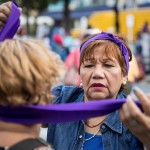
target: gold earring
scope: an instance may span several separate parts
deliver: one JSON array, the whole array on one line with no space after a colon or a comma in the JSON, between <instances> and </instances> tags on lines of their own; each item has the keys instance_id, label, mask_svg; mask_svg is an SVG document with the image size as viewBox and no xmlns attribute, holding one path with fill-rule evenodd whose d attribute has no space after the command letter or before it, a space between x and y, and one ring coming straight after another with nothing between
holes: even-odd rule
<instances>
[{"instance_id":1,"label":"gold earring","mask_svg":"<svg viewBox=\"0 0 150 150\"><path fill-rule=\"evenodd\" d=\"M125 86L127 82L128 81L123 81L122 85Z\"/></svg>"}]
</instances>

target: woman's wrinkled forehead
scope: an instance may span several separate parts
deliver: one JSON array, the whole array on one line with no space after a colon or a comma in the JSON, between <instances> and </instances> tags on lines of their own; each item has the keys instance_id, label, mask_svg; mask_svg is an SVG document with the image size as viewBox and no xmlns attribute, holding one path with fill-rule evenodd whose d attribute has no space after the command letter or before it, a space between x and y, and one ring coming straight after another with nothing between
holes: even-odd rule
<instances>
[{"instance_id":1,"label":"woman's wrinkled forehead","mask_svg":"<svg viewBox=\"0 0 150 150\"><path fill-rule=\"evenodd\" d=\"M120 51L121 55L120 55L118 55L118 62L120 58L120 64L123 64L122 60L123 62L123 60L121 56L122 55L124 57L124 59L126 67L125 66L126 70L126 75L128 74L129 66L129 61L132 59L131 52L123 41L122 39L117 36L114 36L113 34L105 32L101 32L100 34L92 35L94 36L90 37L81 45L80 50L81 57L80 58L80 64L82 63L84 59L88 56L88 57L90 56L88 52L87 56L84 55L86 50L86 49L91 50L91 47L88 45L92 45L90 44L93 43L96 41L102 40L106 41L110 41L112 42L119 47L119 51ZM116 51L111 51L110 49L110 52L114 52ZM110 45L109 47L111 49L112 49ZM109 55L107 52L106 54L109 56ZM108 46L107 43L106 46ZM129 56L130 54L130 58ZM114 50L114 47L113 48Z\"/></svg>"},{"instance_id":2,"label":"woman's wrinkled forehead","mask_svg":"<svg viewBox=\"0 0 150 150\"><path fill-rule=\"evenodd\" d=\"M100 58L101 56L101 59L110 59L114 58L118 60L119 59L118 56L121 55L119 48L115 43L108 41L109 42L105 41L102 41L98 40L100 41L95 41L93 44L91 43L87 49L86 47L82 55L81 56L81 60L80 58L81 63L84 63L84 61L94 61L96 60L95 56L96 57ZM92 48L88 48L90 47L91 46L91 47ZM95 46L92 46L91 45L93 45Z\"/></svg>"}]
</instances>

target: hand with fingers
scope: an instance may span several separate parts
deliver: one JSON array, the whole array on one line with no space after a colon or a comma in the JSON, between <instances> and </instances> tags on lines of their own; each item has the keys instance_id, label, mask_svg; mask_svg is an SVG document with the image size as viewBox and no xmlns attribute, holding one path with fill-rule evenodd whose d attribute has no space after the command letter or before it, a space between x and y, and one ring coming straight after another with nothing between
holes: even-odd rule
<instances>
[{"instance_id":1,"label":"hand with fingers","mask_svg":"<svg viewBox=\"0 0 150 150\"><path fill-rule=\"evenodd\" d=\"M4 3L0 5L0 31L2 29L6 22L11 12L12 6L12 2L10 1L5 3ZM20 8L18 8L20 11L21 13L22 9Z\"/></svg>"},{"instance_id":2,"label":"hand with fingers","mask_svg":"<svg viewBox=\"0 0 150 150\"><path fill-rule=\"evenodd\" d=\"M146 150L150 150L150 92L149 94L145 94L138 88L134 88L134 90L133 90L135 94L139 100L142 106L143 110L143 112L137 107L133 100L133 99L130 95L127 97L127 101L122 107L120 110L120 114L121 118L124 123L133 134L143 143L146 148Z\"/></svg>"},{"instance_id":3,"label":"hand with fingers","mask_svg":"<svg viewBox=\"0 0 150 150\"><path fill-rule=\"evenodd\" d=\"M2 29L2 28L6 22L11 12L11 3L13 3L9 1L9 2L4 3L0 5L0 29Z\"/></svg>"}]
</instances>

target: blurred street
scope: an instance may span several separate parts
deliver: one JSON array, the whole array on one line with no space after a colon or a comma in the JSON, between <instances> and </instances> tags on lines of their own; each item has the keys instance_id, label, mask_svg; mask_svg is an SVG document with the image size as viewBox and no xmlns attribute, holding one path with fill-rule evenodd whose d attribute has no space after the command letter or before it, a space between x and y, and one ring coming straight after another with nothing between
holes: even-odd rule
<instances>
[{"instance_id":1,"label":"blurred street","mask_svg":"<svg viewBox=\"0 0 150 150\"><path fill-rule=\"evenodd\" d=\"M145 80L142 81L137 83L134 83L133 86L137 86L138 87L146 93L150 92L150 75L147 75L145 79Z\"/></svg>"}]
</instances>

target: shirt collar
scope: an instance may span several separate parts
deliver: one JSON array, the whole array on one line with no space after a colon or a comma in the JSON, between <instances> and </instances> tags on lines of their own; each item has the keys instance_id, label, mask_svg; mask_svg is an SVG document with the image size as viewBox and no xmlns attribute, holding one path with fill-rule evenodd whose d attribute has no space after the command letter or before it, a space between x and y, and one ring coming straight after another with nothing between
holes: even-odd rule
<instances>
[{"instance_id":1,"label":"shirt collar","mask_svg":"<svg viewBox=\"0 0 150 150\"><path fill-rule=\"evenodd\" d=\"M117 110L109 114L107 118L105 119L103 123L112 130L120 134L122 134L123 130L122 131L123 125L123 124L119 114L119 111ZM123 92L119 92L121 93L118 93L116 100L122 98L126 98L126 96ZM81 97L84 102L84 94L83 93L79 96L81 96L80 99Z\"/></svg>"},{"instance_id":2,"label":"shirt collar","mask_svg":"<svg viewBox=\"0 0 150 150\"><path fill-rule=\"evenodd\" d=\"M118 109L117 111L115 111L109 114L105 121L103 123L107 126L112 130L118 133L122 134L123 130L122 131L123 125L123 124L119 114L119 113ZM127 97L123 94L125 93L120 93L117 95L117 99L120 98L124 98Z\"/></svg>"}]
</instances>

